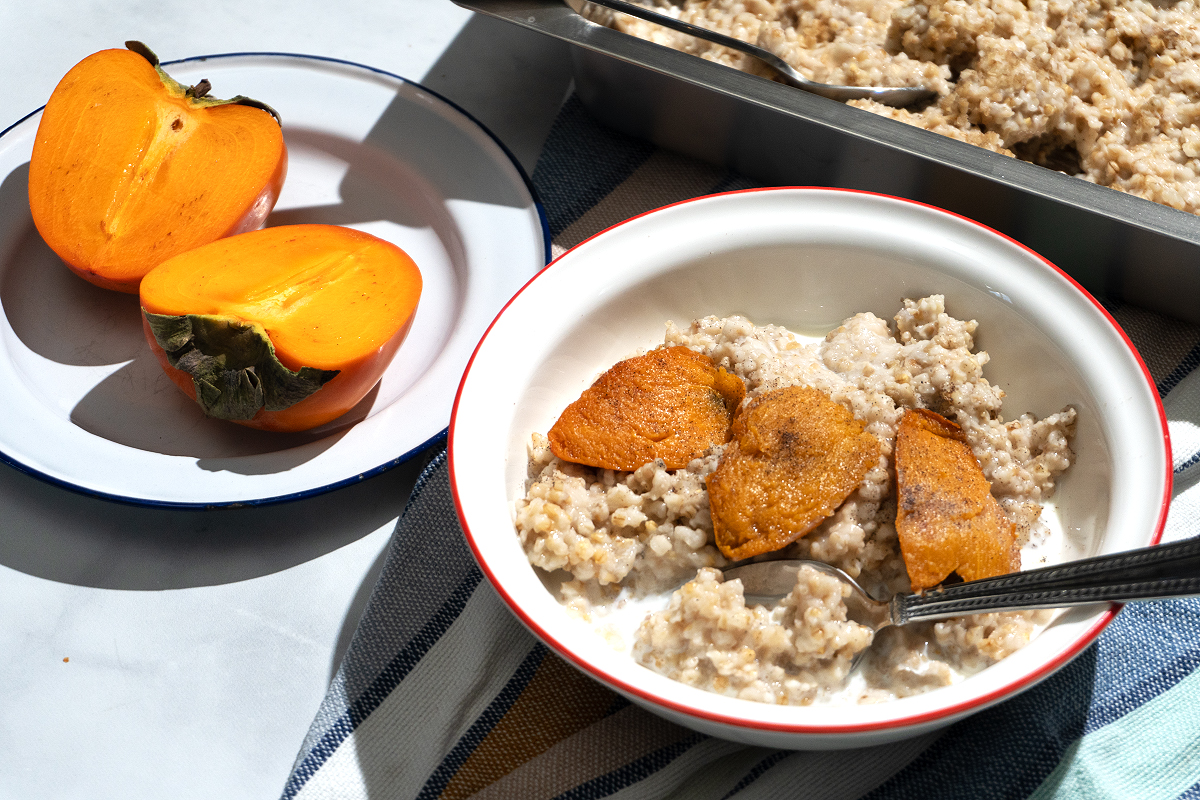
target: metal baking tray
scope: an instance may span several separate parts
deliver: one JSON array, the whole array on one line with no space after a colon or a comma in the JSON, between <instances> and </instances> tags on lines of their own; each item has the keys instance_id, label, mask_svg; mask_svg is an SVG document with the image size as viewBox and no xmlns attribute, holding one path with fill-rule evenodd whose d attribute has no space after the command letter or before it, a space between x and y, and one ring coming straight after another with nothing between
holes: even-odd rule
<instances>
[{"instance_id":1,"label":"metal baking tray","mask_svg":"<svg viewBox=\"0 0 1200 800\"><path fill-rule=\"evenodd\" d=\"M561 0L453 0L458 5L571 43L576 91L587 109L605 125L772 185L817 185L869 190L929 203L981 222L1040 252L1096 295L1200 323L1200 217L955 140L618 32L584 19Z\"/></svg>"}]
</instances>

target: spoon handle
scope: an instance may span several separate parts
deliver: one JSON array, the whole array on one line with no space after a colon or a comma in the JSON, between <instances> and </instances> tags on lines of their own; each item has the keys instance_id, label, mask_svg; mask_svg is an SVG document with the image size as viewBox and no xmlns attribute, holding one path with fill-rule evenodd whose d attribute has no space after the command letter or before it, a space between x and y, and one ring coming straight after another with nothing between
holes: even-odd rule
<instances>
[{"instance_id":1,"label":"spoon handle","mask_svg":"<svg viewBox=\"0 0 1200 800\"><path fill-rule=\"evenodd\" d=\"M1055 566L952 585L918 595L900 595L893 599L891 611L895 624L979 613L1036 608L1053 608L1107 601L1111 602L1160 599L1200 595L1200 538L1074 561Z\"/></svg>"}]
</instances>

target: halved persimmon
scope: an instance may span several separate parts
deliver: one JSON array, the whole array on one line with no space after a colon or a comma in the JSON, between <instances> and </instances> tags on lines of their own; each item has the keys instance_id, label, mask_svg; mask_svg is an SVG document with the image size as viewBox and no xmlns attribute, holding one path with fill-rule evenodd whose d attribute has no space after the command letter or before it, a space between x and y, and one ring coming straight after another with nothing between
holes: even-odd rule
<instances>
[{"instance_id":1,"label":"halved persimmon","mask_svg":"<svg viewBox=\"0 0 1200 800\"><path fill-rule=\"evenodd\" d=\"M262 103L238 96L226 101L211 98L206 80L191 88L178 84L159 67L157 57L140 43L130 42L128 50L106 50L89 56L71 69L54 90L42 114L30 162L29 199L34 223L48 246L77 274L102 287L136 294L142 277L165 259L209 242L260 227L279 196L286 172L287 152L276 114Z\"/></svg>"},{"instance_id":2,"label":"halved persimmon","mask_svg":"<svg viewBox=\"0 0 1200 800\"><path fill-rule=\"evenodd\" d=\"M297 225L269 228L215 241L169 259L146 275L140 289L144 334L165 371L208 415L256 428L280 431L306 430L336 419L357 404L379 380L410 328L423 285L418 267L400 247L366 233L333 225Z\"/></svg>"}]
</instances>

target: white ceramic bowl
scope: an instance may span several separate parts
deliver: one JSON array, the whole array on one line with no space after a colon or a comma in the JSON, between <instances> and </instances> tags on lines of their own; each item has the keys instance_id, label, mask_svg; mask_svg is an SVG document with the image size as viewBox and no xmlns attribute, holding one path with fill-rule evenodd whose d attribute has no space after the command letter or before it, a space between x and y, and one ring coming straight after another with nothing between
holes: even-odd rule
<instances>
[{"instance_id":1,"label":"white ceramic bowl","mask_svg":"<svg viewBox=\"0 0 1200 800\"><path fill-rule=\"evenodd\" d=\"M1171 490L1171 464L1166 419L1150 376L1128 339L1104 309L1063 273L1029 250L981 225L927 206L879 195L828 189L770 189L711 196L669 206L617 225L569 251L528 283L498 316L473 355L460 387L449 433L451 482L463 528L481 566L505 602L536 635L577 667L658 714L706 733L765 746L809 749L855 747L908 737L951 723L1027 688L1062 666L1095 638L1115 613L1108 607L1079 607L1062 616L1025 648L968 679L921 695L873 705L793 707L768 705L713 694L667 679L614 650L587 625L566 615L524 556L512 523L514 501L523 495L530 433L547 431L564 407L615 361L661 343L666 319L683 325L700 316L740 313L759 324L777 323L801 333L822 334L861 310L890 320L905 299L944 293L949 314L980 321L977 346L992 355L984 374L1008 393L1004 405L1009 418L1027 410L1043 417L1069 404L1077 408L1076 463L1062 479L1054 497L1066 536L1067 552L1081 556L1156 544L1164 523Z\"/></svg>"}]
</instances>

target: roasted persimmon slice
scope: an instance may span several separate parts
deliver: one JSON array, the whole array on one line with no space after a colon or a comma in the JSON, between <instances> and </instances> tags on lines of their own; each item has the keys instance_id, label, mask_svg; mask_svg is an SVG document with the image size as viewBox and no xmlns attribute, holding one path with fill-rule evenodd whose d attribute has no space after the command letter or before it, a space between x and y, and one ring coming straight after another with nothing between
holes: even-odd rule
<instances>
[{"instance_id":1,"label":"roasted persimmon slice","mask_svg":"<svg viewBox=\"0 0 1200 800\"><path fill-rule=\"evenodd\" d=\"M48 246L77 274L104 288L136 293L142 276L167 258L214 240L260 227L279 195L286 172L287 153L278 119L261 103L239 96L226 101L209 97L206 83L184 88L163 71L151 50L131 41L132 50L105 50L87 57L68 72L51 95L40 121L30 162L28 194L33 221Z\"/></svg>"},{"instance_id":2,"label":"roasted persimmon slice","mask_svg":"<svg viewBox=\"0 0 1200 800\"><path fill-rule=\"evenodd\" d=\"M706 478L717 546L726 557L735 560L777 550L812 530L835 511L862 482L868 471L880 462L881 445L847 409L812 387L789 387L763 393L747 404L732 424L732 438L715 471Z\"/></svg>"},{"instance_id":3,"label":"roasted persimmon slice","mask_svg":"<svg viewBox=\"0 0 1200 800\"><path fill-rule=\"evenodd\" d=\"M146 339L166 372L208 415L257 428L286 431L305 430L337 418L358 403L379 380L411 326L422 288L419 269L401 248L361 231L330 225L297 225L271 228L222 239L174 257L150 272L142 281L140 295Z\"/></svg>"},{"instance_id":4,"label":"roasted persimmon slice","mask_svg":"<svg viewBox=\"0 0 1200 800\"><path fill-rule=\"evenodd\" d=\"M896 526L903 557L914 591L939 585L954 571L965 580L974 580L1019 571L1020 559L1015 525L1003 512L959 425L931 411L921 409L905 411L898 429L894 455L897 481L898 503Z\"/></svg>"},{"instance_id":5,"label":"roasted persimmon slice","mask_svg":"<svg viewBox=\"0 0 1200 800\"><path fill-rule=\"evenodd\" d=\"M715 366L709 357L681 345L659 349L615 364L564 411L547 435L553 453L564 460L606 469L632 470L656 459L662 459L670 470L682 468L709 448L728 441L730 421L746 392L741 379Z\"/></svg>"}]
</instances>

